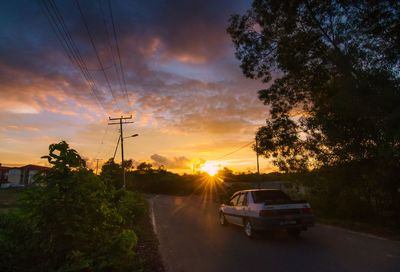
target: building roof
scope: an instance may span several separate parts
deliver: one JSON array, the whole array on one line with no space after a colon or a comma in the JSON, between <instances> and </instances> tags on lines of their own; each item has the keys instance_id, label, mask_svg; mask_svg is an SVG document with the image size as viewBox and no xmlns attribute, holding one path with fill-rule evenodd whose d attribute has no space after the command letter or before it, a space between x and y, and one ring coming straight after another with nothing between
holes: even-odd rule
<instances>
[{"instance_id":1,"label":"building roof","mask_svg":"<svg viewBox=\"0 0 400 272\"><path fill-rule=\"evenodd\" d=\"M36 165L30 164L28 165L26 165L19 168L21 169L36 170L50 170L51 168L43 166Z\"/></svg>"},{"instance_id":2,"label":"building roof","mask_svg":"<svg viewBox=\"0 0 400 272\"><path fill-rule=\"evenodd\" d=\"M23 166L19 167L15 166L12 167L8 166L2 166L0 163L0 170L2 171L7 170L5 171L14 170L38 170L38 171L42 170L47 171L45 170L50 170L51 168L44 166L30 164Z\"/></svg>"}]
</instances>

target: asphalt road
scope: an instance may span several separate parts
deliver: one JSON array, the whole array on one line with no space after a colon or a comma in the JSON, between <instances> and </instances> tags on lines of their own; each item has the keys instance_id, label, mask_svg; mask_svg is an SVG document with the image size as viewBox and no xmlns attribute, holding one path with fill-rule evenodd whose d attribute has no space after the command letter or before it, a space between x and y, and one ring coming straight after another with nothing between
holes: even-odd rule
<instances>
[{"instance_id":1,"label":"asphalt road","mask_svg":"<svg viewBox=\"0 0 400 272\"><path fill-rule=\"evenodd\" d=\"M198 196L184 197L162 196L155 196L150 199L153 212L153 222L160 241L160 249L162 257L168 272L184 272L243 271L247 272L256 271L336 271L369 271L373 272L386 271L400 272L400 242L393 241L349 231L339 228L323 225L318 225L303 233L300 238L293 238L284 233L264 234L254 240L246 238L242 229L231 225L227 227L220 226L218 220L218 204Z\"/></svg>"}]
</instances>

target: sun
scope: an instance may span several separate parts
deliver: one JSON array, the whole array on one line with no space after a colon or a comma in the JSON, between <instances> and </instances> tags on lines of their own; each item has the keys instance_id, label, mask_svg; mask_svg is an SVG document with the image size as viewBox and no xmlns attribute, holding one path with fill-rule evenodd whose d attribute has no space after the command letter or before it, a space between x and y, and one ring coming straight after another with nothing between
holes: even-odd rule
<instances>
[{"instance_id":1,"label":"sun","mask_svg":"<svg viewBox=\"0 0 400 272\"><path fill-rule=\"evenodd\" d=\"M216 162L212 161L206 161L201 168L201 170L207 173L211 176L212 176L216 175L220 168L220 167Z\"/></svg>"}]
</instances>

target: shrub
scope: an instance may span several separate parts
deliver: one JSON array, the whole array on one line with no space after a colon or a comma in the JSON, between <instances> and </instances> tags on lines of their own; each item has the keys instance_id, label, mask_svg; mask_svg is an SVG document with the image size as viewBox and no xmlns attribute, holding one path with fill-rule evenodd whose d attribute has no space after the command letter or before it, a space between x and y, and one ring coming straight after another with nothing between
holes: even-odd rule
<instances>
[{"instance_id":1,"label":"shrub","mask_svg":"<svg viewBox=\"0 0 400 272\"><path fill-rule=\"evenodd\" d=\"M85 168L83 162L76 151L70 149L66 142L50 146L50 155L45 157L54 165L51 171L37 176L35 186L25 192L18 211L4 216L0 219L0 250L7 253L0 256L0 271L136 271L140 269L140 263L135 253L137 238L131 227L145 211L143 201L138 195L131 192L117 191L111 186L105 183L90 171Z\"/></svg>"}]
</instances>

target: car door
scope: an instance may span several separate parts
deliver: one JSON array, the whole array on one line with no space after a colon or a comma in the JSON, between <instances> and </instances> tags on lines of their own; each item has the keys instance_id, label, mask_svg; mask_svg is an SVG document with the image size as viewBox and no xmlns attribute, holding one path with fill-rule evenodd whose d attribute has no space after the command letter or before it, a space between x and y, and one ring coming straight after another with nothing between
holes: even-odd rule
<instances>
[{"instance_id":1,"label":"car door","mask_svg":"<svg viewBox=\"0 0 400 272\"><path fill-rule=\"evenodd\" d=\"M236 212L235 207L240 194L234 194L231 198L229 202L225 205L224 210L225 218L228 222L233 224L237 224L236 216Z\"/></svg>"},{"instance_id":2,"label":"car door","mask_svg":"<svg viewBox=\"0 0 400 272\"><path fill-rule=\"evenodd\" d=\"M242 192L244 193L241 193L238 199L237 204L235 207L235 213L237 216L236 220L236 224L241 225L243 225L243 218L247 216L247 192Z\"/></svg>"}]
</instances>

